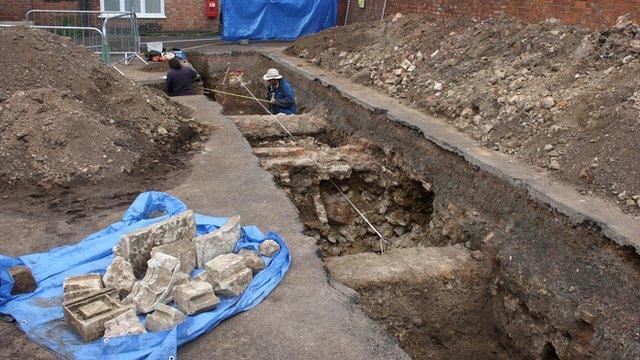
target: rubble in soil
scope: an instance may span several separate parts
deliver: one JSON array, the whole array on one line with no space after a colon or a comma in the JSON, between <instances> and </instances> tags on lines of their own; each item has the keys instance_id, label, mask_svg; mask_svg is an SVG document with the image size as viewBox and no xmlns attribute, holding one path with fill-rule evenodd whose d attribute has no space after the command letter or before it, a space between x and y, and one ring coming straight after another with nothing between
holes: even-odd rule
<instances>
[{"instance_id":1,"label":"rubble in soil","mask_svg":"<svg viewBox=\"0 0 640 360\"><path fill-rule=\"evenodd\" d=\"M403 101L408 105L442 118L486 147L511 155L527 163L547 170L554 176L571 183L583 194L596 194L615 202L630 212L639 212L640 196L638 120L640 113L640 77L636 75L640 69L640 27L622 16L614 27L597 32L574 26L566 26L553 19L529 25L512 18L496 18L479 21L466 18L434 18L397 15L387 20L335 28L299 40L286 51L317 65L334 70L355 82L371 86Z\"/></svg>"},{"instance_id":2,"label":"rubble in soil","mask_svg":"<svg viewBox=\"0 0 640 360\"><path fill-rule=\"evenodd\" d=\"M24 187L34 187L44 190L82 184L98 184L110 179L122 179L126 182L138 179L146 179L182 167L183 155L195 148L208 131L207 127L194 121L189 110L173 102L165 94L135 84L104 65L98 57L82 47L74 45L66 38L35 29L15 27L0 29L0 51L5 55L0 61L4 78L0 86L0 190L20 189Z\"/></svg>"},{"instance_id":3,"label":"rubble in soil","mask_svg":"<svg viewBox=\"0 0 640 360\"><path fill-rule=\"evenodd\" d=\"M218 56L214 61L210 56L189 52L189 61L202 77L203 85L206 88L219 90L225 92L250 96L248 90L257 97L261 98L266 95L266 86L261 77L272 65L264 61L262 57L253 55L243 54L237 57ZM218 103L223 107L223 114L228 115L266 114L265 109L253 99L235 97L219 93L210 92L205 94Z\"/></svg>"},{"instance_id":4,"label":"rubble in soil","mask_svg":"<svg viewBox=\"0 0 640 360\"><path fill-rule=\"evenodd\" d=\"M334 256L372 251L379 252L381 247L404 248L427 243L432 207L433 195L430 191L431 184L413 179L394 164L392 157L367 141L360 139L342 141L343 145L332 146L314 137L304 135L303 129L315 135L321 120L307 115L285 117L287 121L297 123L295 140L287 139L284 134L279 138L273 138L273 132L270 126L262 127L265 138L260 138L258 130L265 117L255 116L235 117L236 124L251 140L255 154L259 157L262 168L274 174L277 184L285 190L299 210L306 234L314 238L325 256ZM358 214L340 192L345 194L383 236L386 242L382 244L377 234Z\"/></svg>"}]
</instances>

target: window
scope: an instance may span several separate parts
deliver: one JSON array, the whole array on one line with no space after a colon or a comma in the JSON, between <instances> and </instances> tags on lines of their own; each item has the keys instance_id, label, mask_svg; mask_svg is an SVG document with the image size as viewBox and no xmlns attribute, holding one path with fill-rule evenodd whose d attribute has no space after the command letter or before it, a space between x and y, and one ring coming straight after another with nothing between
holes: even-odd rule
<instances>
[{"instance_id":1,"label":"window","mask_svg":"<svg viewBox=\"0 0 640 360\"><path fill-rule=\"evenodd\" d=\"M136 14L139 18L165 18L164 11L164 0L100 0L101 11L106 13L111 11L115 12L135 10ZM107 17L107 14L103 15Z\"/></svg>"}]
</instances>

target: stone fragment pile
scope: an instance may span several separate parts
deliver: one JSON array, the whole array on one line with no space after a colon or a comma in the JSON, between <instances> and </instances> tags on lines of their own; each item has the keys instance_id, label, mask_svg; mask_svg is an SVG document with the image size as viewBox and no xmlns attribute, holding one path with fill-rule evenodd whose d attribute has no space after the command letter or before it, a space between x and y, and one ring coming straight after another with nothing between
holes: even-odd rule
<instances>
[{"instance_id":1,"label":"stone fragment pile","mask_svg":"<svg viewBox=\"0 0 640 360\"><path fill-rule=\"evenodd\" d=\"M122 236L118 245L113 248L114 258L104 275L95 273L69 277L64 282L64 301L63 305L66 323L86 341L92 341L102 337L107 338L141 334L151 331L163 331L173 328L190 316L214 309L220 302L219 297L237 297L242 295L256 273L265 268L265 262L262 256L271 257L281 248L274 240L265 240L260 246L260 254L244 248L237 254L233 253L236 243L242 236L239 216L234 216L222 227L208 234L196 237L195 213L188 211L180 214ZM192 278L190 274L197 268L204 270ZM145 324L140 319L146 315Z\"/></svg>"}]
</instances>

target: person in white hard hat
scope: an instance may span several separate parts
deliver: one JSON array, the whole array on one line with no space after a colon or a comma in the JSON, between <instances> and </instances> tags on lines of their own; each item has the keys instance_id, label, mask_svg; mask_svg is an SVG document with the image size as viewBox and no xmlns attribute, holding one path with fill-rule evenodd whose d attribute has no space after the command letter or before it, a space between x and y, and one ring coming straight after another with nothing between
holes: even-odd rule
<instances>
[{"instance_id":1,"label":"person in white hard hat","mask_svg":"<svg viewBox=\"0 0 640 360\"><path fill-rule=\"evenodd\" d=\"M267 91L267 99L270 103L270 110L272 114L284 113L285 114L296 114L298 112L295 101L295 93L291 84L281 75L277 69L269 69L263 77L263 79L269 83Z\"/></svg>"}]
</instances>

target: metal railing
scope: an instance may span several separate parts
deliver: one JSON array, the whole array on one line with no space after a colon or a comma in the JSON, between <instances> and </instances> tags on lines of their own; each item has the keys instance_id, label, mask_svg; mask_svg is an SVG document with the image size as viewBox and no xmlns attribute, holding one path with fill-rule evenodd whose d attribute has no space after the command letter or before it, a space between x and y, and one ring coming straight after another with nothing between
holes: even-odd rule
<instances>
[{"instance_id":1,"label":"metal railing","mask_svg":"<svg viewBox=\"0 0 640 360\"><path fill-rule=\"evenodd\" d=\"M113 12L78 10L41 10L35 9L27 12L25 19L27 26L44 29L56 34L70 38L75 44L82 45L94 53L99 53L106 64L113 66L122 62L126 64L136 57L145 62L140 56L140 41L137 18L134 12Z\"/></svg>"}]
</instances>

